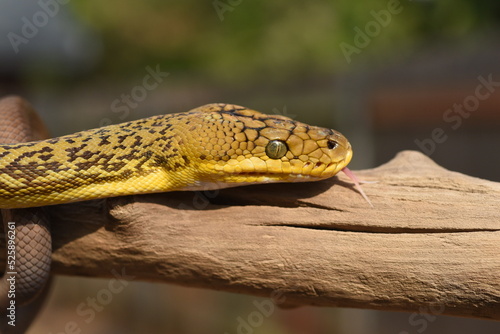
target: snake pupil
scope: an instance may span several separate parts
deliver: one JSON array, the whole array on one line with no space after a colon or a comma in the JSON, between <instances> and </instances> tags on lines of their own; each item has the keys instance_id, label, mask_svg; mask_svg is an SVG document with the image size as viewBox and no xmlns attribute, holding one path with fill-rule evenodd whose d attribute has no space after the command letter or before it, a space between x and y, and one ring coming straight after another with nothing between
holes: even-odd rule
<instances>
[{"instance_id":1,"label":"snake pupil","mask_svg":"<svg viewBox=\"0 0 500 334\"><path fill-rule=\"evenodd\" d=\"M283 157L287 153L288 149L287 145L283 141L277 140L271 140L266 147L266 153L269 158L274 159L279 159Z\"/></svg>"},{"instance_id":2,"label":"snake pupil","mask_svg":"<svg viewBox=\"0 0 500 334\"><path fill-rule=\"evenodd\" d=\"M338 144L336 141L330 140L329 140L327 144L328 149L333 149L337 148Z\"/></svg>"}]
</instances>

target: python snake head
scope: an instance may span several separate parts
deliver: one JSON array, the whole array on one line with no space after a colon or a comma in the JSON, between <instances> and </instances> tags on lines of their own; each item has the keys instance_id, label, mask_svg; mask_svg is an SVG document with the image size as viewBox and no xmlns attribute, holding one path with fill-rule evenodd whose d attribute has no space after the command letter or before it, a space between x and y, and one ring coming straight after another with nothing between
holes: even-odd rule
<instances>
[{"instance_id":1,"label":"python snake head","mask_svg":"<svg viewBox=\"0 0 500 334\"><path fill-rule=\"evenodd\" d=\"M227 104L211 104L194 109L191 113L202 114L190 121L190 127L184 135L187 142L196 142L196 152L191 152L194 157L192 164L194 178L182 190L208 189L228 187L259 183L313 181L331 177L347 166L352 157L351 145L345 137L337 131L305 124L280 115L268 115L239 106Z\"/></svg>"}]
</instances>

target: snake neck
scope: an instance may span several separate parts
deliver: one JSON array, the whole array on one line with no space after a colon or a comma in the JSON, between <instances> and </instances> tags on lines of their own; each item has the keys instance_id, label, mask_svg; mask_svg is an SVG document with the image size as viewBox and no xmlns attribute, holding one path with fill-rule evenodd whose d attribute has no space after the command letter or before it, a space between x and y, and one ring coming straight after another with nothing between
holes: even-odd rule
<instances>
[{"instance_id":1,"label":"snake neck","mask_svg":"<svg viewBox=\"0 0 500 334\"><path fill-rule=\"evenodd\" d=\"M181 150L183 135L170 126L178 115L166 115L153 117L136 121L82 132L48 140L19 144L0 145L0 208L13 208L39 206L79 201L105 197L175 190L182 187L182 178L171 176L178 174L171 171L181 169L189 164L189 159Z\"/></svg>"}]
</instances>

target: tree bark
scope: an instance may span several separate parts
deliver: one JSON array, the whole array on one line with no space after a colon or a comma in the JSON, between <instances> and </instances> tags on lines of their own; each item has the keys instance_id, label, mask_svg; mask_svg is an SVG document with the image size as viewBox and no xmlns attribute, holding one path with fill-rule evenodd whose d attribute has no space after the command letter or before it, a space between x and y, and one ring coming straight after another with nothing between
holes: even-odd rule
<instances>
[{"instance_id":1,"label":"tree bark","mask_svg":"<svg viewBox=\"0 0 500 334\"><path fill-rule=\"evenodd\" d=\"M123 275L134 280L149 280L277 298L284 305L310 305L352 307L370 309L426 312L500 320L500 184L448 171L419 152L401 152L393 161L374 169L355 172L361 179L378 182L362 186L375 206L371 208L343 174L328 180L312 183L280 184L242 187L202 193L182 192L125 197L57 206L47 208L52 221L54 246L53 269L54 274L108 277Z\"/></svg>"}]
</instances>

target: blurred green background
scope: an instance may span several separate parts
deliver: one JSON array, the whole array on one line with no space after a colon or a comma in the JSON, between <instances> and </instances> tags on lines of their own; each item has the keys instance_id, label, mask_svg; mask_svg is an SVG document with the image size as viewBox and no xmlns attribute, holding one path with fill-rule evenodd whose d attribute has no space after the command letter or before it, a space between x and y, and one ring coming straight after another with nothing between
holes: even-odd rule
<instances>
[{"instance_id":1,"label":"blurred green background","mask_svg":"<svg viewBox=\"0 0 500 334\"><path fill-rule=\"evenodd\" d=\"M500 180L500 157L494 145L499 142L500 94L496 89L456 127L444 118L448 109L472 95L483 77L500 81L499 2L463 0L381 1L377 0L299 1L228 0L196 1L147 0L143 1L51 0L27 1L3 0L0 8L0 95L19 94L30 100L45 120L54 135L171 112L181 112L210 102L225 102L243 105L267 113L283 114L308 123L338 129L350 139L354 149L353 169L370 168L385 162L404 149L421 150L446 168L493 180ZM254 312L253 297L148 283L134 282L81 331L85 333L237 333L237 318ZM253 333L422 333L409 320L409 314L356 310L307 308L277 312ZM66 322L79 317L74 313L77 305L106 286L107 280L59 278L47 307L29 333L62 333ZM424 333L499 333L500 325L493 323L439 316L428 323ZM140 90L144 79L153 69L163 73L154 89ZM442 144L429 141L434 128L443 128L448 139Z\"/></svg>"}]
</instances>

